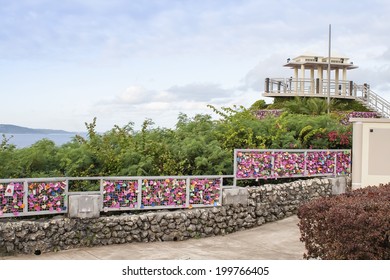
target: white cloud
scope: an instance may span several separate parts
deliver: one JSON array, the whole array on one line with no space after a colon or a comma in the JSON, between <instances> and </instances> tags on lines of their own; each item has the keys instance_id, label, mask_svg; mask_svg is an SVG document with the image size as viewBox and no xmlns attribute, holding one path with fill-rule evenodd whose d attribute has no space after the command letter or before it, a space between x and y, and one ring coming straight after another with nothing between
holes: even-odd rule
<instances>
[{"instance_id":1,"label":"white cloud","mask_svg":"<svg viewBox=\"0 0 390 280\"><path fill-rule=\"evenodd\" d=\"M130 86L121 94L116 98L119 105L120 104L126 104L133 105L142 104L151 100L151 99L155 93L154 91L148 90L143 87L139 86Z\"/></svg>"},{"instance_id":2,"label":"white cloud","mask_svg":"<svg viewBox=\"0 0 390 280\"><path fill-rule=\"evenodd\" d=\"M220 85L211 83L195 83L182 86L173 86L166 91L175 95L179 100L200 101L211 101L217 98L225 98L231 96L234 90L228 89L223 89Z\"/></svg>"},{"instance_id":3,"label":"white cloud","mask_svg":"<svg viewBox=\"0 0 390 280\"><path fill-rule=\"evenodd\" d=\"M162 104L169 104L172 106L181 108L183 104L191 103L189 104L207 104L214 101L221 102L232 99L235 93L235 89L225 89L216 84L200 83L178 86L173 86L166 90L153 90L137 85L132 85L126 88L123 93L118 94L114 98L101 100L95 103L98 105L107 107L138 106L148 106L152 104L151 106L162 106Z\"/></svg>"},{"instance_id":4,"label":"white cloud","mask_svg":"<svg viewBox=\"0 0 390 280\"><path fill-rule=\"evenodd\" d=\"M146 116L148 112L150 112L157 113L172 109L172 106L175 110L176 108L175 103L174 105L173 103L171 107L169 102L152 102L154 101L143 104L141 105L143 106L138 106L138 109L141 110L145 110Z\"/></svg>"},{"instance_id":5,"label":"white cloud","mask_svg":"<svg viewBox=\"0 0 390 280\"><path fill-rule=\"evenodd\" d=\"M175 124L179 113L184 113L190 116L201 113L213 115L213 112L206 106L209 104L219 107L227 107L235 105L240 105L249 106L256 100L261 98L260 94L252 91L245 92L235 89L223 89L219 84L203 83L195 83L193 84L173 86L166 90L151 90L141 86L130 86L122 93L110 99L102 100L97 102L94 108L95 115L104 112L104 119L119 119L123 123L130 121L140 125L145 118L150 118L155 122L157 126L167 127L171 127Z\"/></svg>"},{"instance_id":6,"label":"white cloud","mask_svg":"<svg viewBox=\"0 0 390 280\"><path fill-rule=\"evenodd\" d=\"M280 54L275 54L259 62L254 68L250 69L243 79L241 80L241 84L240 89L244 91L251 90L260 91L264 90L264 84L265 78L286 78L292 75L291 70L283 67L283 64L285 64L288 57L284 55Z\"/></svg>"}]
</instances>

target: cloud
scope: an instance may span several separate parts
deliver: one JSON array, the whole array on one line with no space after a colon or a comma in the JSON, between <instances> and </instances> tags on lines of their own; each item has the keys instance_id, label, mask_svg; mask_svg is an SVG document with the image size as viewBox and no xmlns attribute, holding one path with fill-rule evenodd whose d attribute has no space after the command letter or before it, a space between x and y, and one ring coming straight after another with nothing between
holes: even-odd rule
<instances>
[{"instance_id":1,"label":"cloud","mask_svg":"<svg viewBox=\"0 0 390 280\"><path fill-rule=\"evenodd\" d=\"M188 85L180 86L174 86L166 90L171 94L175 95L178 100L198 101L203 102L209 102L215 99L224 99L230 97L234 91L230 89L225 89L221 87L222 86L217 84L211 83L193 83Z\"/></svg>"},{"instance_id":2,"label":"cloud","mask_svg":"<svg viewBox=\"0 0 390 280\"><path fill-rule=\"evenodd\" d=\"M291 70L287 68L283 68L283 64L285 64L287 57L282 54L273 54L265 59L260 61L256 66L249 70L245 76L241 81L241 85L239 87L240 90L245 91L252 90L256 91L260 91L264 90L264 82L266 77L273 78L277 77L280 78L286 78L292 75Z\"/></svg>"},{"instance_id":3,"label":"cloud","mask_svg":"<svg viewBox=\"0 0 390 280\"><path fill-rule=\"evenodd\" d=\"M115 100L114 99L112 103L116 103L120 105L122 104L135 105L142 104L151 100L155 94L155 91L145 89L144 87L138 86L130 86L121 94L117 96Z\"/></svg>"},{"instance_id":4,"label":"cloud","mask_svg":"<svg viewBox=\"0 0 390 280\"><path fill-rule=\"evenodd\" d=\"M214 114L207 106L209 104L219 107L229 107L233 105L241 105L248 106L261 97L259 93L251 91L245 92L232 88L224 89L221 85L210 83L192 83L190 84L172 86L165 90L156 90L148 89L142 86L136 85L129 86L126 90L112 98L98 101L92 110L91 114L100 115L104 112L104 121L107 122L120 119L125 123L130 121L140 125L145 118L150 118L155 122L157 126L170 127L174 125L179 113L184 113L190 116L197 114Z\"/></svg>"},{"instance_id":5,"label":"cloud","mask_svg":"<svg viewBox=\"0 0 390 280\"><path fill-rule=\"evenodd\" d=\"M211 102L216 102L218 103L225 102L232 99L235 93L234 89L223 89L219 84L195 83L194 84L182 85L181 86L177 85L171 87L166 90L153 90L137 85L132 85L127 88L121 93L115 96L114 98L101 100L97 102L97 106L112 107L121 107L125 106L130 107L166 108L168 103L171 108L183 108L183 104L193 104L190 106L194 108L194 104L202 104L202 106Z\"/></svg>"}]
</instances>

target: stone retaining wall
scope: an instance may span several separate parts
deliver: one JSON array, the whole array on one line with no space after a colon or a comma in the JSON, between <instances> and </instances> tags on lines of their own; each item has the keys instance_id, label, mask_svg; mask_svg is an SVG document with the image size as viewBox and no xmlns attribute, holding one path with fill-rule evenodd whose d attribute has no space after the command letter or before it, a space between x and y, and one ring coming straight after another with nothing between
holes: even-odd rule
<instances>
[{"instance_id":1,"label":"stone retaining wall","mask_svg":"<svg viewBox=\"0 0 390 280\"><path fill-rule=\"evenodd\" d=\"M18 220L0 221L0 254L26 253L28 254L64 250L77 247L94 246L135 242L173 241L227 234L237 231L251 228L295 214L299 205L314 198L332 195L332 183L331 179L317 179L303 180L277 185L266 185L259 187L224 189L222 207L188 209L184 210L143 212L138 214L134 212L88 219L72 218L57 216L50 218L38 218L34 220Z\"/></svg>"}]
</instances>

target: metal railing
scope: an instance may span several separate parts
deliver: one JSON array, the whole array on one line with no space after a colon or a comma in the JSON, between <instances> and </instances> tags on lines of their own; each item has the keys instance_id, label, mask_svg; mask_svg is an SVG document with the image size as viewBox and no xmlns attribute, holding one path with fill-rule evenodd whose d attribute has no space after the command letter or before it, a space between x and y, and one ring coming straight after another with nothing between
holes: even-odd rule
<instances>
[{"instance_id":1,"label":"metal railing","mask_svg":"<svg viewBox=\"0 0 390 280\"><path fill-rule=\"evenodd\" d=\"M389 118L390 118L390 102L389 102L380 96L370 89L370 87L367 83L363 85L355 85L354 90L356 94L355 95L357 100L361 102L370 109L375 111L379 113L382 117Z\"/></svg>"},{"instance_id":2,"label":"metal railing","mask_svg":"<svg viewBox=\"0 0 390 280\"><path fill-rule=\"evenodd\" d=\"M326 79L303 79L281 78L265 78L265 96L307 96L322 97L327 94L328 80ZM330 95L334 97L341 98L355 98L356 91L354 91L354 85L352 81L348 81L340 80L336 82L336 80L330 80Z\"/></svg>"},{"instance_id":3,"label":"metal railing","mask_svg":"<svg viewBox=\"0 0 390 280\"><path fill-rule=\"evenodd\" d=\"M281 78L265 78L264 96L276 97L280 96L321 97L327 97L328 91L328 79L303 79ZM390 102L389 102L371 90L369 84L357 85L351 81L339 80L330 80L330 98L341 98L358 100L370 109L375 111L385 118L390 118Z\"/></svg>"},{"instance_id":4,"label":"metal railing","mask_svg":"<svg viewBox=\"0 0 390 280\"><path fill-rule=\"evenodd\" d=\"M250 179L261 179L284 178L318 176L328 176L345 175L351 173L351 150L300 150L288 149L284 150L270 149L234 149L234 170L235 180Z\"/></svg>"},{"instance_id":5,"label":"metal railing","mask_svg":"<svg viewBox=\"0 0 390 280\"><path fill-rule=\"evenodd\" d=\"M68 213L68 195L98 194L102 197L99 211L136 210L182 208L221 206L222 199L223 178L233 178L233 176L208 175L210 176L174 176L142 177L74 177L7 179L0 179L0 217L6 217ZM74 192L69 192L69 185L84 184L90 185L97 184L98 191Z\"/></svg>"}]
</instances>

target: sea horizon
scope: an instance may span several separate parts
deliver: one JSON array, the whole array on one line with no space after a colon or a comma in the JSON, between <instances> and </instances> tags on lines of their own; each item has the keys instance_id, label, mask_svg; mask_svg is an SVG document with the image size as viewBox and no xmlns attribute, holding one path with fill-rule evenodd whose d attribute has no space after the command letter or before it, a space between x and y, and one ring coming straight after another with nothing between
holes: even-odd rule
<instances>
[{"instance_id":1,"label":"sea horizon","mask_svg":"<svg viewBox=\"0 0 390 280\"><path fill-rule=\"evenodd\" d=\"M5 135L6 138L9 139L8 143L14 145L18 148L25 148L30 146L43 139L47 139L53 141L56 146L60 146L69 142L77 135L84 137L88 136L86 132L80 133L61 133L45 134L33 133L27 134L7 133L3 133L0 135Z\"/></svg>"}]
</instances>

